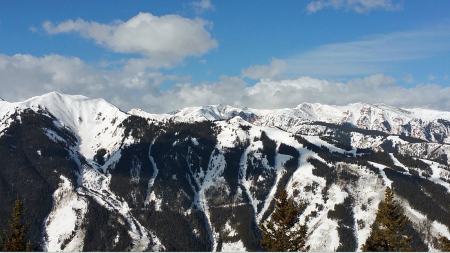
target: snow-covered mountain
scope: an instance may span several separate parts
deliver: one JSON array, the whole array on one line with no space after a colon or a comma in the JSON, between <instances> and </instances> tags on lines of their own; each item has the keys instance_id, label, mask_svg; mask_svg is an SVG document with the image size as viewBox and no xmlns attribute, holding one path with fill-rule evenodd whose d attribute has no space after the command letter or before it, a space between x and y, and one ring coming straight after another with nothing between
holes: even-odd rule
<instances>
[{"instance_id":1,"label":"snow-covered mountain","mask_svg":"<svg viewBox=\"0 0 450 253\"><path fill-rule=\"evenodd\" d=\"M370 228L386 186L391 186L409 218L408 229L414 238L414 250L437 250L437 236L442 235L450 237L450 169L448 165L450 120L450 112L416 109L402 109L384 105L354 104L339 106L303 103L295 108L270 110L231 107L224 105L190 107L164 114L151 114L139 109L124 112L104 100L53 92L18 103L0 102L0 162L0 213L0 217L7 217L16 194L21 195L31 213L33 240L40 243L41 249L51 251L107 251L111 250L228 251L260 250L258 224L266 221L273 209L272 201L283 188L296 200L306 205L299 219L307 223L310 235L308 241L312 251L357 251L370 235ZM0 219L0 228L6 225L6 219Z\"/></svg>"},{"instance_id":2,"label":"snow-covered mountain","mask_svg":"<svg viewBox=\"0 0 450 253\"><path fill-rule=\"evenodd\" d=\"M264 126L279 127L287 131L301 133L305 128L304 124L318 121L340 125L346 125L363 129L383 131L389 134L404 135L434 142L443 142L450 143L449 135L450 123L450 112L424 109L405 109L379 104L374 105L363 103L356 103L345 106L338 106L324 105L316 103L303 103L294 108L266 110L245 108L241 109L229 106L219 105L214 105L198 107L189 107L172 112L168 114L149 114L137 109L133 109L128 113L155 120L170 119L177 122L195 122L207 120L225 120L238 116L256 125Z\"/></svg>"}]
</instances>

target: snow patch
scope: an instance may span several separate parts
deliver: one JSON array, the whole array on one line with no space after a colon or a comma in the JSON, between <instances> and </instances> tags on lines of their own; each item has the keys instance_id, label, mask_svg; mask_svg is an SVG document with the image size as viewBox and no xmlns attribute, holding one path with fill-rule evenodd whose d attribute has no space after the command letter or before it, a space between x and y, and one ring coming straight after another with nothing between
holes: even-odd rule
<instances>
[{"instance_id":1,"label":"snow patch","mask_svg":"<svg viewBox=\"0 0 450 253\"><path fill-rule=\"evenodd\" d=\"M388 135L387 140L391 140L395 146L396 143L397 144L409 144L409 142L405 141L398 136L391 136L393 135L389 136Z\"/></svg>"},{"instance_id":2,"label":"snow patch","mask_svg":"<svg viewBox=\"0 0 450 253\"><path fill-rule=\"evenodd\" d=\"M198 140L195 138L191 138L191 142L196 146L200 145L199 144Z\"/></svg>"},{"instance_id":3,"label":"snow patch","mask_svg":"<svg viewBox=\"0 0 450 253\"><path fill-rule=\"evenodd\" d=\"M246 252L247 250L241 240L239 240L239 241L231 243L229 242L224 242L222 245L222 252Z\"/></svg>"}]
</instances>

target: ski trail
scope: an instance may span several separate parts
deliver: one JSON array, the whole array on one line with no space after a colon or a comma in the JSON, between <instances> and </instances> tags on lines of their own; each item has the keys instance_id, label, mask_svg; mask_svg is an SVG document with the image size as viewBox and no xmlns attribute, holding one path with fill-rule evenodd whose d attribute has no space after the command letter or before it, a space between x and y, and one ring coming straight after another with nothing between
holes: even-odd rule
<instances>
[{"instance_id":1,"label":"ski trail","mask_svg":"<svg viewBox=\"0 0 450 253\"><path fill-rule=\"evenodd\" d=\"M209 212L207 206L205 199L204 192L202 191L203 194L202 199L204 201L200 201L200 196L196 189L192 183L192 182L189 176L188 178L187 178L194 193L194 199L193 204L194 204L204 213L206 221L207 221L205 225L210 239L211 245L211 251L215 251L215 244L211 225L209 217L210 216L206 213ZM198 189L201 189L201 185L197 177L195 177L193 172L192 169L192 165L188 159L189 156L186 157L186 163L187 161L189 171L193 178L195 183L196 184ZM188 150L188 154L190 154L191 149L189 146Z\"/></svg>"},{"instance_id":2,"label":"ski trail","mask_svg":"<svg viewBox=\"0 0 450 253\"><path fill-rule=\"evenodd\" d=\"M251 183L250 181L246 179L247 169L247 165L248 153L250 148L248 146L244 151L241 157L240 162L240 174L241 180L240 178L240 183L244 188L247 195L254 210L255 216L257 213L257 204L255 200L254 200L250 190Z\"/></svg>"},{"instance_id":3,"label":"ski trail","mask_svg":"<svg viewBox=\"0 0 450 253\"><path fill-rule=\"evenodd\" d=\"M281 165L280 163L279 165L278 152L276 152L275 155L275 163L276 179L273 185L272 186L268 196L266 198L264 202L264 205L257 217L258 224L261 223L262 217L269 207L271 202L274 197L276 192L277 186L281 178L281 175L280 175L283 169Z\"/></svg>"}]
</instances>

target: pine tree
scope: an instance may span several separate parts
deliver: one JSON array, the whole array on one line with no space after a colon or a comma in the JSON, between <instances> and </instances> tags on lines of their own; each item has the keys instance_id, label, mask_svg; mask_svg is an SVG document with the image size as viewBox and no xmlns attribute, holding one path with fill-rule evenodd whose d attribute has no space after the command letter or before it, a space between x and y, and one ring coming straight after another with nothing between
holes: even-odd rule
<instances>
[{"instance_id":1,"label":"pine tree","mask_svg":"<svg viewBox=\"0 0 450 253\"><path fill-rule=\"evenodd\" d=\"M440 235L439 241L441 245L441 250L444 252L450 252L450 240L448 238L441 236Z\"/></svg>"},{"instance_id":2,"label":"pine tree","mask_svg":"<svg viewBox=\"0 0 450 253\"><path fill-rule=\"evenodd\" d=\"M299 216L302 205L297 205L292 198L287 198L287 193L284 189L280 194L279 200L275 200L275 210L267 222L267 226L260 224L260 228L262 232L261 246L269 251L276 251L280 252L293 251L305 251L309 250L309 246L306 246L307 232L307 228L306 224L300 225L298 224Z\"/></svg>"},{"instance_id":3,"label":"pine tree","mask_svg":"<svg viewBox=\"0 0 450 253\"><path fill-rule=\"evenodd\" d=\"M412 237L406 235L407 231L405 224L408 220L404 213L403 209L397 204L393 197L393 193L389 187L387 187L385 193L385 199L379 206L379 208L376 214L376 218L371 237L366 242L362 247L362 251L411 251L411 241Z\"/></svg>"},{"instance_id":4,"label":"pine tree","mask_svg":"<svg viewBox=\"0 0 450 253\"><path fill-rule=\"evenodd\" d=\"M25 225L21 222L26 211L24 207L24 203L20 201L18 195L13 208L12 216L12 220L9 220L10 229L12 230L12 234L10 234L5 229L3 232L5 237L1 236L0 239L0 245L2 245L1 251L31 251L31 241L26 242L26 235L29 229L29 223L25 224Z\"/></svg>"}]
</instances>

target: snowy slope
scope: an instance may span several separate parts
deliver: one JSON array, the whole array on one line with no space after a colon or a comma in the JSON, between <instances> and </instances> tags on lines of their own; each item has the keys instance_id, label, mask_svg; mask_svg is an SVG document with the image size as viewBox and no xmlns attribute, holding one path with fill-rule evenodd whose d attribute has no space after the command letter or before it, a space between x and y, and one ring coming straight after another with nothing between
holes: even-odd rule
<instances>
[{"instance_id":1,"label":"snowy slope","mask_svg":"<svg viewBox=\"0 0 450 253\"><path fill-rule=\"evenodd\" d=\"M141 117L146 118L153 120L162 121L171 117L173 115L169 114L154 114L148 113L142 110L137 108L133 108L127 112L129 115L133 115Z\"/></svg>"},{"instance_id":2,"label":"snowy slope","mask_svg":"<svg viewBox=\"0 0 450 253\"><path fill-rule=\"evenodd\" d=\"M79 151L86 158L91 160L94 155L96 150L101 147L111 150L119 144L115 142L115 138L111 138L118 125L127 117L127 114L121 111L116 107L102 99L91 99L83 96L65 95L54 92L41 96L35 97L23 102L19 106L31 108L36 110L39 107L47 110L58 119L61 125L67 127L77 134L80 142Z\"/></svg>"},{"instance_id":3,"label":"snowy slope","mask_svg":"<svg viewBox=\"0 0 450 253\"><path fill-rule=\"evenodd\" d=\"M0 104L0 118L9 116L17 110L23 110L29 108L37 112L40 109L46 110L56 118L59 125L67 128L74 132L79 139L79 151L85 158L90 159L95 155L95 151L102 147L110 151L118 148L120 138L110 138L118 135L115 132L118 126L128 115L103 99L91 99L87 97L78 95L66 95L55 92L51 92L43 95L31 98L23 102L13 103L2 102L5 104Z\"/></svg>"},{"instance_id":4,"label":"snowy slope","mask_svg":"<svg viewBox=\"0 0 450 253\"><path fill-rule=\"evenodd\" d=\"M219 120L230 119L238 114L239 109L230 106L226 106L219 104L220 105L215 105L196 107L189 107L178 110L170 113L175 121L184 122L192 122L208 120L214 121L215 120Z\"/></svg>"}]
</instances>

